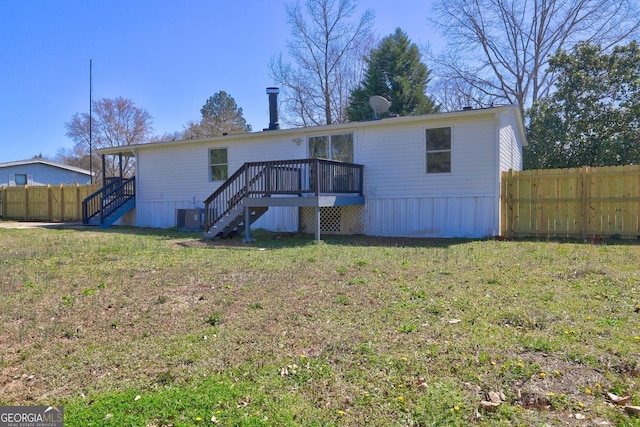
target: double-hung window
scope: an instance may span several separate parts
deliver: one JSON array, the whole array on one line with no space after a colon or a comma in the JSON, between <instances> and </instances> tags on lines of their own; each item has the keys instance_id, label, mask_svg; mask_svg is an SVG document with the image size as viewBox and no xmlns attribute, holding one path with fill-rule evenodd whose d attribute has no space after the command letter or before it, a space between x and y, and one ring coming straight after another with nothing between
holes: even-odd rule
<instances>
[{"instance_id":1,"label":"double-hung window","mask_svg":"<svg viewBox=\"0 0 640 427\"><path fill-rule=\"evenodd\" d=\"M225 181L228 177L228 157L227 148L217 148L209 150L209 158L210 180L213 181Z\"/></svg>"},{"instance_id":2,"label":"double-hung window","mask_svg":"<svg viewBox=\"0 0 640 427\"><path fill-rule=\"evenodd\" d=\"M438 128L426 129L426 174L437 173L447 173L451 172L451 151L452 144L451 131L451 127Z\"/></svg>"}]
</instances>

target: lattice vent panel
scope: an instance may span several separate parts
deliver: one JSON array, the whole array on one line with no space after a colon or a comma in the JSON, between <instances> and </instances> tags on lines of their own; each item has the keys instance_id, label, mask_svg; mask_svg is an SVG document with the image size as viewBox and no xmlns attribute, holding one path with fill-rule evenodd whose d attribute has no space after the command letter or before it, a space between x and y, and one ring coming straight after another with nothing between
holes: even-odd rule
<instances>
[{"instance_id":1,"label":"lattice vent panel","mask_svg":"<svg viewBox=\"0 0 640 427\"><path fill-rule=\"evenodd\" d=\"M321 223L321 232L325 233L334 234L340 233L341 229L341 211L339 207L326 207L321 209L320 213Z\"/></svg>"},{"instance_id":2,"label":"lattice vent panel","mask_svg":"<svg viewBox=\"0 0 640 427\"><path fill-rule=\"evenodd\" d=\"M362 234L364 229L363 224L363 219L364 211L363 206L345 206L341 207L322 207L320 211L321 227L320 232L326 234ZM314 208L301 208L300 221L301 231L305 233L314 233L315 229L315 212Z\"/></svg>"}]
</instances>

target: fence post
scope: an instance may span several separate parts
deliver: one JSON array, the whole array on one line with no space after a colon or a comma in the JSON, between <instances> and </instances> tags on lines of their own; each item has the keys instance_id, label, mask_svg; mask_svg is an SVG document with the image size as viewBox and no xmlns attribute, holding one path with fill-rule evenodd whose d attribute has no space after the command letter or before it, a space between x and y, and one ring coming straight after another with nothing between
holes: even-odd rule
<instances>
[{"instance_id":1,"label":"fence post","mask_svg":"<svg viewBox=\"0 0 640 427\"><path fill-rule=\"evenodd\" d=\"M581 190L581 207L580 205L581 213L581 238L587 238L588 217L588 189L589 183L587 182L588 172L588 167L583 167L580 172Z\"/></svg>"},{"instance_id":2,"label":"fence post","mask_svg":"<svg viewBox=\"0 0 640 427\"><path fill-rule=\"evenodd\" d=\"M54 197L52 192L52 188L50 184L47 184L47 216L48 220L53 220L53 199Z\"/></svg>"},{"instance_id":3,"label":"fence post","mask_svg":"<svg viewBox=\"0 0 640 427\"><path fill-rule=\"evenodd\" d=\"M498 232L500 236L506 236L506 211L507 207L506 202L506 186L507 172L500 172L500 186L499 209L499 230Z\"/></svg>"},{"instance_id":4,"label":"fence post","mask_svg":"<svg viewBox=\"0 0 640 427\"><path fill-rule=\"evenodd\" d=\"M64 191L64 187L61 183L60 188L60 221L63 222L65 221L65 200Z\"/></svg>"},{"instance_id":5,"label":"fence post","mask_svg":"<svg viewBox=\"0 0 640 427\"><path fill-rule=\"evenodd\" d=\"M513 173L513 169L509 169L507 172L503 172L502 188L501 192L503 196L502 205L502 218L501 235L508 237L512 237L513 233L513 200L512 191Z\"/></svg>"},{"instance_id":6,"label":"fence post","mask_svg":"<svg viewBox=\"0 0 640 427\"><path fill-rule=\"evenodd\" d=\"M80 217L83 222L84 218L82 208L82 202L84 198L85 197L81 197L81 192L80 187L77 183L76 186L76 197L75 210L74 214L76 218ZM86 195L88 195L92 192L88 192L90 193Z\"/></svg>"},{"instance_id":7,"label":"fence post","mask_svg":"<svg viewBox=\"0 0 640 427\"><path fill-rule=\"evenodd\" d=\"M28 185L24 187L25 189L25 203L24 220L28 220L29 218L29 187Z\"/></svg>"}]
</instances>

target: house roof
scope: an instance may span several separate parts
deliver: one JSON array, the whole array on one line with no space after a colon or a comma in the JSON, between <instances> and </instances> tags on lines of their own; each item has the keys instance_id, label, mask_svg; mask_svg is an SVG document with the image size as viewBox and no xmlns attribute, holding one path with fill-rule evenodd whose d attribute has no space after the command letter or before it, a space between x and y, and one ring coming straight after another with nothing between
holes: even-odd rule
<instances>
[{"instance_id":1,"label":"house roof","mask_svg":"<svg viewBox=\"0 0 640 427\"><path fill-rule=\"evenodd\" d=\"M55 162L38 158L34 159L16 161L0 163L0 168L20 166L35 164L41 164L82 174L87 176L91 176L91 172L85 169L80 168Z\"/></svg>"},{"instance_id":2,"label":"house roof","mask_svg":"<svg viewBox=\"0 0 640 427\"><path fill-rule=\"evenodd\" d=\"M310 127L294 128L219 136L185 140L165 141L105 148L96 150L101 154L109 155L120 154L134 156L136 151L140 149L163 147L195 143L213 142L222 140L227 141L265 138L280 135L284 137L319 132L334 132L342 129L365 128L371 128L387 126L395 126L399 124L419 122L465 118L486 115L495 115L506 112L511 112L515 116L519 133L521 134L523 145L527 145L522 117L517 106L499 106L493 107L447 112L426 114L424 115L395 117L376 120L344 123Z\"/></svg>"}]
</instances>

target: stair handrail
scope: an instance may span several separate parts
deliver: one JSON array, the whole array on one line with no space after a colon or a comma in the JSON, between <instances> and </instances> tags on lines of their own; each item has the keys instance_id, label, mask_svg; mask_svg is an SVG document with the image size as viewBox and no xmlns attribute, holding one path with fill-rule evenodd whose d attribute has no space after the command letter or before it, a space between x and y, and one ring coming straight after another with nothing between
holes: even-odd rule
<instances>
[{"instance_id":1,"label":"stair handrail","mask_svg":"<svg viewBox=\"0 0 640 427\"><path fill-rule=\"evenodd\" d=\"M269 181L269 168L278 165L304 162L304 160L292 160L294 161L260 162L249 162L244 164L205 200L205 230L209 230L212 225L216 223L234 209L246 197L258 197L260 196L270 194L269 185L264 183ZM218 207L216 215L216 210L210 207L214 202Z\"/></svg>"},{"instance_id":2,"label":"stair handrail","mask_svg":"<svg viewBox=\"0 0 640 427\"><path fill-rule=\"evenodd\" d=\"M102 208L100 212L100 223L103 224L105 219L128 201L135 197L135 176L130 178L121 180L119 185L115 186L111 191L105 193L101 198L102 204Z\"/></svg>"},{"instance_id":3,"label":"stair handrail","mask_svg":"<svg viewBox=\"0 0 640 427\"><path fill-rule=\"evenodd\" d=\"M104 219L129 200L135 197L135 177L125 179L116 177L111 179L107 184L85 198L82 203L82 208L83 224L88 224L91 218L100 215L100 224L104 224Z\"/></svg>"},{"instance_id":4,"label":"stair handrail","mask_svg":"<svg viewBox=\"0 0 640 427\"><path fill-rule=\"evenodd\" d=\"M205 200L205 230L209 230L211 226L217 222L236 206L243 198L247 187L244 183L247 182L245 175L249 166L245 163L217 189ZM214 202L218 209L212 209Z\"/></svg>"},{"instance_id":5,"label":"stair handrail","mask_svg":"<svg viewBox=\"0 0 640 427\"><path fill-rule=\"evenodd\" d=\"M102 207L102 197L104 192L109 192L122 181L122 178L114 177L105 185L85 198L82 203L82 216L83 224L88 224L91 218L101 213Z\"/></svg>"}]
</instances>

